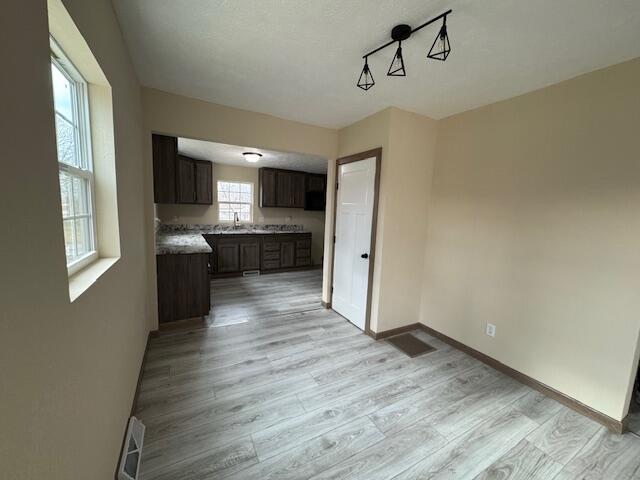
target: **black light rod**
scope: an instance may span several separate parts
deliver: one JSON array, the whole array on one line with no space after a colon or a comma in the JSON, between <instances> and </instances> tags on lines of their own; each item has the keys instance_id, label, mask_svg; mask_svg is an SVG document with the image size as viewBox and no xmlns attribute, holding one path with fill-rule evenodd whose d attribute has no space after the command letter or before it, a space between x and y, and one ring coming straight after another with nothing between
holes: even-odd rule
<instances>
[{"instance_id":1,"label":"black light rod","mask_svg":"<svg viewBox=\"0 0 640 480\"><path fill-rule=\"evenodd\" d=\"M427 26L452 13L452 9L451 9L431 19L425 23L411 30L411 34L412 34ZM367 60L367 57L397 42L395 40L391 40L391 41L377 48L366 54L362 58Z\"/></svg>"}]
</instances>

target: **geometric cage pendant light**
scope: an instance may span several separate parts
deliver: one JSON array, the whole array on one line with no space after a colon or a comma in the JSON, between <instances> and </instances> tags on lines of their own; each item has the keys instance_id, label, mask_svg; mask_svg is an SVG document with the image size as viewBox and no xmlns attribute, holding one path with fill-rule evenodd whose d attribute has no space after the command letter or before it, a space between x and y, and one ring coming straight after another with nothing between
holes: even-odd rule
<instances>
[{"instance_id":1,"label":"geometric cage pendant light","mask_svg":"<svg viewBox=\"0 0 640 480\"><path fill-rule=\"evenodd\" d=\"M447 59L451 51L450 42L447 29L446 20L448 15L452 13L451 9L414 28L404 24L397 25L392 29L391 36L391 41L371 51L363 56L365 63L358 80L357 86L363 90L367 91L372 88L375 84L371 70L368 64L368 57L397 42L398 46L386 76L406 76L405 64L402 52L402 42L408 39L412 34L437 21L443 18L443 23L427 55L428 58L443 61Z\"/></svg>"},{"instance_id":2,"label":"geometric cage pendant light","mask_svg":"<svg viewBox=\"0 0 640 480\"><path fill-rule=\"evenodd\" d=\"M444 18L443 24L438 35L434 41L432 46L427 56L429 58L444 61L446 60L451 51L449 39L447 32L446 19L446 15Z\"/></svg>"},{"instance_id":3,"label":"geometric cage pendant light","mask_svg":"<svg viewBox=\"0 0 640 480\"><path fill-rule=\"evenodd\" d=\"M403 57L402 56L402 41L398 41L398 48L390 65L387 74L389 76L406 76L406 74Z\"/></svg>"},{"instance_id":4,"label":"geometric cage pendant light","mask_svg":"<svg viewBox=\"0 0 640 480\"><path fill-rule=\"evenodd\" d=\"M375 84L375 82L372 75L368 65L367 59L365 56L365 64L357 83L358 87L366 91L373 87Z\"/></svg>"}]
</instances>

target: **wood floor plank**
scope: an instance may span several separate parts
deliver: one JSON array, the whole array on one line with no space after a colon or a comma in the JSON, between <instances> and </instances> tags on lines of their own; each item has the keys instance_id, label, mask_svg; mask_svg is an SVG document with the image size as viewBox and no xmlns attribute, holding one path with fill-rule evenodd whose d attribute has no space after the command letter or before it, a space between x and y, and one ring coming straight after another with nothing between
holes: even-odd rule
<instances>
[{"instance_id":1,"label":"wood floor plank","mask_svg":"<svg viewBox=\"0 0 640 480\"><path fill-rule=\"evenodd\" d=\"M251 440L249 437L228 444L217 446L212 449L183 459L175 463L151 470L148 463L143 465L141 476L142 480L202 480L214 478L221 478L243 469L258 462Z\"/></svg>"},{"instance_id":2,"label":"wood floor plank","mask_svg":"<svg viewBox=\"0 0 640 480\"><path fill-rule=\"evenodd\" d=\"M635 480L640 478L640 438L632 434L620 435L611 433L601 428L590 440L580 452L563 468L561 472L554 480L594 480L598 479L607 480Z\"/></svg>"},{"instance_id":3,"label":"wood floor plank","mask_svg":"<svg viewBox=\"0 0 640 480\"><path fill-rule=\"evenodd\" d=\"M340 379L347 378L353 375L381 366L394 360L402 358L403 354L397 351L390 351L355 359L336 368L314 375L314 379L321 385L332 383Z\"/></svg>"},{"instance_id":4,"label":"wood floor plank","mask_svg":"<svg viewBox=\"0 0 640 480\"><path fill-rule=\"evenodd\" d=\"M533 420L540 425L544 423L552 417L562 409L562 405L555 400L548 397L537 391L531 391L514 403L513 407Z\"/></svg>"},{"instance_id":5,"label":"wood floor plank","mask_svg":"<svg viewBox=\"0 0 640 480\"><path fill-rule=\"evenodd\" d=\"M426 369L436 370L440 365L452 361L464 355L460 352L451 350L447 351L442 350L431 355L429 364L415 361L408 361L405 357L381 366L372 371L369 371L304 391L297 395L307 412L331 405L348 397L361 392L396 380L419 370Z\"/></svg>"},{"instance_id":6,"label":"wood floor plank","mask_svg":"<svg viewBox=\"0 0 640 480\"><path fill-rule=\"evenodd\" d=\"M508 409L490 418L463 435L448 443L441 449L423 459L394 478L394 480L441 480L446 479L471 480L487 468L519 442L538 425L523 414L512 409Z\"/></svg>"},{"instance_id":7,"label":"wood floor plank","mask_svg":"<svg viewBox=\"0 0 640 480\"><path fill-rule=\"evenodd\" d=\"M529 388L505 376L482 386L462 399L429 416L434 428L446 438L453 439L489 418L510 405L527 392Z\"/></svg>"},{"instance_id":8,"label":"wood floor plank","mask_svg":"<svg viewBox=\"0 0 640 480\"><path fill-rule=\"evenodd\" d=\"M152 437L146 437L142 456L144 467L150 471L162 468L197 454L207 452L215 445L220 446L225 443L251 434L282 422L287 419L301 415L305 412L295 397L287 397L289 398L269 408L255 408L233 415L216 418L211 421L185 431L156 439ZM179 431L179 426L173 430Z\"/></svg>"},{"instance_id":9,"label":"wood floor plank","mask_svg":"<svg viewBox=\"0 0 640 480\"><path fill-rule=\"evenodd\" d=\"M314 380L308 375L290 377L278 382L264 384L264 388L257 388L252 391L243 392L234 396L212 399L210 401L188 406L164 415L147 418L145 421L147 437L155 440L170 435L176 435L210 422L219 421L225 417L238 414L258 407L267 409L275 401L284 401L285 397L293 396L299 391L307 390L317 386Z\"/></svg>"},{"instance_id":10,"label":"wood floor plank","mask_svg":"<svg viewBox=\"0 0 640 480\"><path fill-rule=\"evenodd\" d=\"M555 461L549 456L535 447L526 440L522 440L512 449L495 462L483 472L476 476L474 480L545 480L554 479L563 466Z\"/></svg>"},{"instance_id":11,"label":"wood floor plank","mask_svg":"<svg viewBox=\"0 0 640 480\"><path fill-rule=\"evenodd\" d=\"M587 443L600 429L604 428L592 420L585 417L563 406L558 413L557 413L530 435L527 440L541 450L552 457L556 461L562 464L567 464Z\"/></svg>"},{"instance_id":12,"label":"wood floor plank","mask_svg":"<svg viewBox=\"0 0 640 480\"><path fill-rule=\"evenodd\" d=\"M425 422L417 422L416 424L393 435L326 470L313 477L313 480L350 480L391 479L408 467L412 465L446 445L446 439L439 434Z\"/></svg>"},{"instance_id":13,"label":"wood floor plank","mask_svg":"<svg viewBox=\"0 0 640 480\"><path fill-rule=\"evenodd\" d=\"M303 443L299 446L276 456L271 457L228 478L231 480L259 479L264 480L304 480L326 470L336 464L379 442L385 438L367 417L361 417L355 420L317 437Z\"/></svg>"},{"instance_id":14,"label":"wood floor plank","mask_svg":"<svg viewBox=\"0 0 640 480\"><path fill-rule=\"evenodd\" d=\"M364 392L360 395L350 398L345 403L307 413L276 424L253 435L254 443L258 456L261 461L287 450L299 443L311 439L336 428L341 425L357 417L366 415L420 389L413 381L402 379L398 381L373 390Z\"/></svg>"},{"instance_id":15,"label":"wood floor plank","mask_svg":"<svg viewBox=\"0 0 640 480\"><path fill-rule=\"evenodd\" d=\"M496 380L495 372L486 367L476 365L472 368L464 370L458 375L432 386L427 387L423 385L423 390L415 394L378 411L370 416L378 428L386 435L396 432L427 416L433 416L437 413L466 398L487 384Z\"/></svg>"}]
</instances>

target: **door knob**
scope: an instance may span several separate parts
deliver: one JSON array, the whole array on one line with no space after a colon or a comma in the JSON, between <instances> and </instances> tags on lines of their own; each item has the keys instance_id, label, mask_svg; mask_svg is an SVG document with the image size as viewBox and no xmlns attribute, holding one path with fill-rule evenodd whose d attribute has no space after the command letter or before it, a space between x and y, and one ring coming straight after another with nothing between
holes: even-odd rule
<instances>
[{"instance_id":1,"label":"door knob","mask_svg":"<svg viewBox=\"0 0 640 480\"><path fill-rule=\"evenodd\" d=\"M361 258L366 259L369 257L367 253L363 253L361 256Z\"/></svg>"}]
</instances>

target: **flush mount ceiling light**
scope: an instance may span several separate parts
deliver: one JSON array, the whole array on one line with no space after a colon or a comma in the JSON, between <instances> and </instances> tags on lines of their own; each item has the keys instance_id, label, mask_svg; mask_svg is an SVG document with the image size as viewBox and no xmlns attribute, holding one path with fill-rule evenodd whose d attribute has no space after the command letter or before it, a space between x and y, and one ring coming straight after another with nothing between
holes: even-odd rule
<instances>
[{"instance_id":1,"label":"flush mount ceiling light","mask_svg":"<svg viewBox=\"0 0 640 480\"><path fill-rule=\"evenodd\" d=\"M245 160L251 163L255 163L259 161L262 156L262 154L255 152L243 152L243 157L244 155Z\"/></svg>"},{"instance_id":2,"label":"flush mount ceiling light","mask_svg":"<svg viewBox=\"0 0 640 480\"><path fill-rule=\"evenodd\" d=\"M451 52L451 48L447 31L446 21L447 17L453 10L449 10L435 17L415 28L411 28L409 25L403 24L398 25L393 28L391 34L391 41L379 47L364 55L365 64L357 83L358 87L366 91L375 85L371 71L368 65L368 57L397 42L398 46L395 54L386 76L406 76L405 66L402 51L402 42L408 39L412 34L437 21L442 19L443 23L436 38L433 43L427 57L433 59L445 61Z\"/></svg>"}]
</instances>

